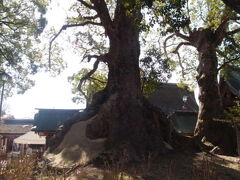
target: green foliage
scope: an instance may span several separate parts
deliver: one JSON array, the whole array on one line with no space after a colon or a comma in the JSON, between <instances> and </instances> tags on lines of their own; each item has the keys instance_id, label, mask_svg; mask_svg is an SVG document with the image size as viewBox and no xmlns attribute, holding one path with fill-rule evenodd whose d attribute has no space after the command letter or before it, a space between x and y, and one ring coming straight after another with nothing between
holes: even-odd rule
<instances>
[{"instance_id":1,"label":"green foliage","mask_svg":"<svg viewBox=\"0 0 240 180\"><path fill-rule=\"evenodd\" d=\"M166 82L171 76L171 72L168 59L162 59L163 55L160 51L160 50L154 47L152 47L146 51L144 55L145 57L141 59L140 60L141 79L142 89L143 94L147 97L151 95L159 86L162 82Z\"/></svg>"},{"instance_id":2,"label":"green foliage","mask_svg":"<svg viewBox=\"0 0 240 180\"><path fill-rule=\"evenodd\" d=\"M171 33L179 31L189 25L190 21L189 18L184 12L186 5L187 1L185 0L171 0L167 1L163 0L156 0L153 7L153 12L155 17L151 19L151 20L150 24L154 25L155 23L159 23L162 28L161 29L161 33L162 35L166 35L167 33Z\"/></svg>"},{"instance_id":3,"label":"green foliage","mask_svg":"<svg viewBox=\"0 0 240 180\"><path fill-rule=\"evenodd\" d=\"M17 88L19 93L22 93L29 88L34 85L33 81L29 78L28 74L35 74L39 69L42 65L40 60L42 55L36 44L39 42L38 37L43 30L47 22L43 15L46 13L46 7L47 3L43 0L34 0L30 1L24 0L18 0L14 1L3 1L0 5L0 39L1 43L0 48L0 71L6 73L11 77L7 83L8 96L12 88Z\"/></svg>"},{"instance_id":4,"label":"green foliage","mask_svg":"<svg viewBox=\"0 0 240 180\"><path fill-rule=\"evenodd\" d=\"M81 90L77 88L80 81L90 70L91 69L84 68L79 71L79 72L74 74L70 77L68 79L71 84L72 88L72 93L75 95L72 100L76 103L82 103L86 101L86 103L87 105L91 103L93 95L97 92L104 89L106 85L107 79L107 75L105 70L99 71L101 70L96 71L91 77L82 84Z\"/></svg>"}]
</instances>

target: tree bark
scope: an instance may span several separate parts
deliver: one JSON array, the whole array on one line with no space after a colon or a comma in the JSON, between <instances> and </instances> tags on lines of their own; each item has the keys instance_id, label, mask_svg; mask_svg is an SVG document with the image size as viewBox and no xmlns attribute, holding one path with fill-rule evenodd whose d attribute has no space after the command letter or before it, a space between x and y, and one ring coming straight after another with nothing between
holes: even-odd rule
<instances>
[{"instance_id":1,"label":"tree bark","mask_svg":"<svg viewBox=\"0 0 240 180\"><path fill-rule=\"evenodd\" d=\"M233 10L234 10L238 13L240 13L240 1L238 0L222 0L227 6Z\"/></svg>"},{"instance_id":2,"label":"tree bark","mask_svg":"<svg viewBox=\"0 0 240 180\"><path fill-rule=\"evenodd\" d=\"M195 135L201 136L201 137L205 136L209 136L211 133L210 128L213 123L213 118L218 116L222 109L220 95L218 87L217 74L218 74L217 69L218 62L217 60L215 47L213 39L208 39L212 36L206 30L205 33L201 33L202 40L198 43L202 43L198 45L199 56L199 60L198 73L197 80L199 88L199 109L198 120L195 131Z\"/></svg>"},{"instance_id":3,"label":"tree bark","mask_svg":"<svg viewBox=\"0 0 240 180\"><path fill-rule=\"evenodd\" d=\"M197 36L193 36L192 42L197 49L199 53L199 61L197 81L198 83L200 95L199 96L199 108L198 119L195 130L195 136L199 138L205 137L205 139L213 144L218 146L227 154L233 154L236 150L234 141L235 137L233 129L228 124L219 122L213 119L219 118L223 111L217 78L218 72L217 68L218 64L218 60L216 54L216 43L215 38L217 39L213 31L208 29L196 31Z\"/></svg>"},{"instance_id":4,"label":"tree bark","mask_svg":"<svg viewBox=\"0 0 240 180\"><path fill-rule=\"evenodd\" d=\"M131 160L135 160L143 155L163 153L167 151L165 142L169 143L171 139L171 134L173 129L170 121L161 110L149 104L147 100L143 96L141 90L139 66L139 56L140 52L139 35L139 25L142 16L140 11L141 7L137 2L133 1L129 3L125 3L121 0L117 1L114 19L110 21L103 7L105 2L101 0L91 0L95 8L99 15L107 35L109 37L110 47L106 60L109 70L108 81L105 89L94 96L92 102L83 113L81 113L72 120L66 122L58 136L54 139L58 139L58 143L53 143L55 148L57 144L59 144L65 133L70 129L71 125L77 122L76 120L86 120L91 119L86 128L86 136L91 139L103 138L107 138L106 149L116 152L116 154L127 153ZM85 118L80 117L85 115Z\"/></svg>"},{"instance_id":5,"label":"tree bark","mask_svg":"<svg viewBox=\"0 0 240 180\"><path fill-rule=\"evenodd\" d=\"M140 9L133 14L127 15L126 10L122 5L119 5L117 15L115 17L114 28L115 28L114 32L109 35L110 43L109 57L108 66L109 70L108 81L105 91L108 97L99 110L96 119L87 126L87 136L93 139L101 137L107 137L108 139L106 144L107 148L113 149L118 151L125 150L132 155L137 155L144 154L148 152L165 152L164 142L162 141L169 142L172 127L170 122L162 112L149 104L144 98L141 91L139 64L140 45L139 44L139 30L136 21L139 21L141 17Z\"/></svg>"}]
</instances>

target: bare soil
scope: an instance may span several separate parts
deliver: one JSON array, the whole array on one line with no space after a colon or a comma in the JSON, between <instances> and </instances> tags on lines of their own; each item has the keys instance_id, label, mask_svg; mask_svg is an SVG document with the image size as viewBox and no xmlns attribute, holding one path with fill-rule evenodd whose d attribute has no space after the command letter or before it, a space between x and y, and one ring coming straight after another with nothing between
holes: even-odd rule
<instances>
[{"instance_id":1,"label":"bare soil","mask_svg":"<svg viewBox=\"0 0 240 180\"><path fill-rule=\"evenodd\" d=\"M136 179L143 180L240 180L240 158L236 157L225 156L215 155L207 153L202 152L198 153L180 152L171 152L173 153L166 154L152 160L150 156L148 160L144 160L140 163L137 163L129 165L124 165L119 162L110 166L111 165L106 165L105 168L97 168L93 166L81 167L75 169L68 178L69 179L99 180L132 180Z\"/></svg>"}]
</instances>

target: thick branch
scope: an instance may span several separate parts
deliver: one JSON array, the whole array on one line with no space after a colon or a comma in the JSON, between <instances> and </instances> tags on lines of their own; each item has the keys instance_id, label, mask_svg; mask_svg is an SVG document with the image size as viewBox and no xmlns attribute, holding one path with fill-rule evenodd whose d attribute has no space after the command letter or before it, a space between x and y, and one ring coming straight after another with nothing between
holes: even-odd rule
<instances>
[{"instance_id":1,"label":"thick branch","mask_svg":"<svg viewBox=\"0 0 240 180\"><path fill-rule=\"evenodd\" d=\"M189 42L190 42L190 37L182 34L180 33L176 33L176 36L181 38Z\"/></svg>"},{"instance_id":2,"label":"thick branch","mask_svg":"<svg viewBox=\"0 0 240 180\"><path fill-rule=\"evenodd\" d=\"M234 10L238 13L240 13L240 1L238 0L222 0L227 6Z\"/></svg>"},{"instance_id":3,"label":"thick branch","mask_svg":"<svg viewBox=\"0 0 240 180\"><path fill-rule=\"evenodd\" d=\"M236 29L232 31L227 32L227 35L232 35L240 32L240 28Z\"/></svg>"},{"instance_id":4,"label":"thick branch","mask_svg":"<svg viewBox=\"0 0 240 180\"><path fill-rule=\"evenodd\" d=\"M193 45L189 42L183 42L179 43L175 50L174 49L173 53L177 53L181 46L185 45L190 46L191 46Z\"/></svg>"},{"instance_id":5,"label":"thick branch","mask_svg":"<svg viewBox=\"0 0 240 180\"><path fill-rule=\"evenodd\" d=\"M83 83L83 82L90 78L96 71L98 68L99 62L101 61L97 60L96 60L93 66L93 69L86 74L85 76L80 79L77 89L78 88L80 91Z\"/></svg>"},{"instance_id":6,"label":"thick branch","mask_svg":"<svg viewBox=\"0 0 240 180\"><path fill-rule=\"evenodd\" d=\"M94 9L95 9L102 23L102 24L104 27L107 35L110 35L112 31L113 27L112 29L112 22L105 0L90 0L94 5Z\"/></svg>"},{"instance_id":7,"label":"thick branch","mask_svg":"<svg viewBox=\"0 0 240 180\"><path fill-rule=\"evenodd\" d=\"M108 53L100 55L87 55L83 57L82 61L84 61L84 59L88 59L88 62L90 62L92 58L93 60L94 58L98 60L98 61L107 62L109 61L108 57Z\"/></svg>"},{"instance_id":8,"label":"thick branch","mask_svg":"<svg viewBox=\"0 0 240 180\"><path fill-rule=\"evenodd\" d=\"M99 16L97 15L93 16L85 16L81 18L88 20L93 20L99 18Z\"/></svg>"}]
</instances>

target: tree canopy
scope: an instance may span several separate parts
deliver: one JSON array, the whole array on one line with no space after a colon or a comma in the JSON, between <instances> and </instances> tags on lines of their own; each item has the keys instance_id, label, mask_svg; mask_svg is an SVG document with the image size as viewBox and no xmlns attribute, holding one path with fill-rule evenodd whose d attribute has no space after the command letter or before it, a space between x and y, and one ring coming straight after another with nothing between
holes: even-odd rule
<instances>
[{"instance_id":1,"label":"tree canopy","mask_svg":"<svg viewBox=\"0 0 240 180\"><path fill-rule=\"evenodd\" d=\"M0 49L0 72L8 74L9 78L8 79L7 86L8 86L6 95L10 95L11 89L17 89L19 93L23 93L35 83L30 79L29 74L35 74L43 64L41 60L42 55L37 44L39 41L38 37L42 32L47 22L43 15L46 13L46 7L47 3L43 0L33 0L29 1L21 0L15 1L1 1L0 6L0 38L1 42Z\"/></svg>"}]
</instances>

